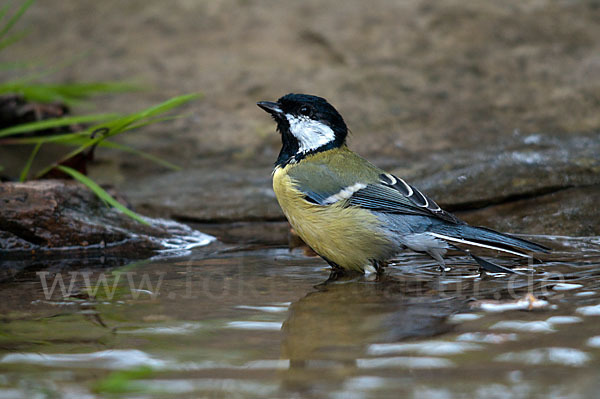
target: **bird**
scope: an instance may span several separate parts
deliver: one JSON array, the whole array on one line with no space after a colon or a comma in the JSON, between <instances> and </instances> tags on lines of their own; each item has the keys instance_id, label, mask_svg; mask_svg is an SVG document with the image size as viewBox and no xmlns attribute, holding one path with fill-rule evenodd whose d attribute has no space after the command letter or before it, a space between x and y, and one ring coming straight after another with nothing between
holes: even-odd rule
<instances>
[{"instance_id":1,"label":"bird","mask_svg":"<svg viewBox=\"0 0 600 399\"><path fill-rule=\"evenodd\" d=\"M272 175L273 189L279 204L288 221L300 238L335 270L365 273L379 273L394 256L407 249L432 256L443 272L449 270L443 257L448 250L460 250L471 256L483 270L495 273L514 273L512 269L492 262L472 253L472 247L494 250L531 259L531 253L549 252L549 248L521 238L484 227L471 226L443 209L429 197L404 180L379 168L349 149L347 143L348 129L342 116L326 99L314 95L290 93L274 101L261 101L256 104L273 118L281 135L282 145Z\"/></svg>"}]
</instances>

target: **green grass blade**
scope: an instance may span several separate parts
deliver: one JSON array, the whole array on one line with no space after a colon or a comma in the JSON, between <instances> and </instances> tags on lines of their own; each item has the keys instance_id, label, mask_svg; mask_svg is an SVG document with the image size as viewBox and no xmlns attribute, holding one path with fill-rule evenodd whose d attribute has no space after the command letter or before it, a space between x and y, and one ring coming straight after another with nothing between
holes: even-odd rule
<instances>
[{"instance_id":1,"label":"green grass blade","mask_svg":"<svg viewBox=\"0 0 600 399\"><path fill-rule=\"evenodd\" d=\"M17 11L7 22L0 30L0 39L7 33L22 16L26 11L35 1L36 0L27 0Z\"/></svg>"},{"instance_id":2,"label":"green grass blade","mask_svg":"<svg viewBox=\"0 0 600 399\"><path fill-rule=\"evenodd\" d=\"M150 154L122 144L106 140L105 140L98 144L100 145L98 146L115 149L133 154L149 160L154 162L169 169L177 171L182 169L178 166L159 157Z\"/></svg>"},{"instance_id":3,"label":"green grass blade","mask_svg":"<svg viewBox=\"0 0 600 399\"><path fill-rule=\"evenodd\" d=\"M42 143L38 143L34 148L31 153L24 167L21 172L19 182L23 182L26 180L33 162L35 158L41 147Z\"/></svg>"},{"instance_id":4,"label":"green grass blade","mask_svg":"<svg viewBox=\"0 0 600 399\"><path fill-rule=\"evenodd\" d=\"M12 137L0 139L0 145L27 145L41 143L52 143L69 146L77 145L81 145L90 140L90 133L86 131L79 132L64 134L29 137Z\"/></svg>"},{"instance_id":5,"label":"green grass blade","mask_svg":"<svg viewBox=\"0 0 600 399\"><path fill-rule=\"evenodd\" d=\"M129 82L88 82L86 83L77 83L46 85L46 87L66 97L73 98L86 98L94 94L126 92L140 90L144 87L140 85Z\"/></svg>"},{"instance_id":6,"label":"green grass blade","mask_svg":"<svg viewBox=\"0 0 600 399\"><path fill-rule=\"evenodd\" d=\"M81 53L66 59L57 64L50 67L44 67L44 69L24 76L20 78L0 83L0 93L16 93L22 95L31 101L46 102L62 102L70 106L78 104L82 100L94 94L106 92L115 92L141 89L141 86L128 83L113 83L109 82L89 83L47 84L39 83L39 80L67 67L86 56L86 53ZM85 92L75 98L62 94L65 90L68 92L72 86L78 92Z\"/></svg>"},{"instance_id":7,"label":"green grass blade","mask_svg":"<svg viewBox=\"0 0 600 399\"><path fill-rule=\"evenodd\" d=\"M200 98L202 94L189 94L172 98L164 102L123 118L123 119L115 121L111 126L105 125L111 132L105 137L111 137L113 136L135 128L145 126L162 120L158 118L154 121L144 121L144 119L148 119L182 105L193 100ZM143 121L134 125L133 124L139 121ZM170 118L168 117L163 120L167 120Z\"/></svg>"},{"instance_id":8,"label":"green grass blade","mask_svg":"<svg viewBox=\"0 0 600 399\"><path fill-rule=\"evenodd\" d=\"M88 129L90 133L95 130L104 128L108 129L108 133L97 137L88 141L66 155L54 164L50 165L39 172L36 177L42 176L57 165L75 156L90 147L99 143L103 140L120 134L128 130L127 127L138 121L145 119L170 110L192 100L199 98L200 94L189 94L176 97L137 113L105 123L100 124L93 126Z\"/></svg>"},{"instance_id":9,"label":"green grass blade","mask_svg":"<svg viewBox=\"0 0 600 399\"><path fill-rule=\"evenodd\" d=\"M0 51L1 51L7 47L17 42L30 33L28 32L30 31L22 31L17 33L16 33L1 41L0 42Z\"/></svg>"},{"instance_id":10,"label":"green grass blade","mask_svg":"<svg viewBox=\"0 0 600 399\"><path fill-rule=\"evenodd\" d=\"M137 114L140 119L151 117L165 112L172 109L180 106L190 101L198 99L202 97L202 95L198 93L193 93L172 98L166 101L155 106L149 108Z\"/></svg>"},{"instance_id":11,"label":"green grass blade","mask_svg":"<svg viewBox=\"0 0 600 399\"><path fill-rule=\"evenodd\" d=\"M68 174L78 181L86 186L101 199L112 206L118 209L126 215L135 220L143 224L149 225L149 223L136 213L127 208L116 200L96 183L88 177L69 167L59 165L56 168Z\"/></svg>"},{"instance_id":12,"label":"green grass blade","mask_svg":"<svg viewBox=\"0 0 600 399\"><path fill-rule=\"evenodd\" d=\"M44 84L36 83L36 80L44 75L53 71L40 73L36 73L28 77L14 80L0 84L0 93L14 93L19 94L31 101L47 103L52 102L61 102L69 106L76 105L92 96L107 93L118 93L137 90L143 90L142 86L132 83L107 82L89 83L55 84Z\"/></svg>"},{"instance_id":13,"label":"green grass blade","mask_svg":"<svg viewBox=\"0 0 600 399\"><path fill-rule=\"evenodd\" d=\"M141 128L150 125L157 123L179 119L185 118L190 116L189 114L186 114L182 115L176 115L164 117L158 117L147 120L137 123L133 123L128 126L123 130L127 131Z\"/></svg>"},{"instance_id":14,"label":"green grass blade","mask_svg":"<svg viewBox=\"0 0 600 399\"><path fill-rule=\"evenodd\" d=\"M61 163L75 156L80 153L87 148L97 144L105 138L101 136L96 138L87 140L84 144L81 145L76 149L70 152L55 163L46 167L37 173L35 177L38 178L44 175Z\"/></svg>"},{"instance_id":15,"label":"green grass blade","mask_svg":"<svg viewBox=\"0 0 600 399\"><path fill-rule=\"evenodd\" d=\"M90 140L90 136L88 132L77 132L68 134L47 136L0 139L0 145L23 145L52 143L67 146L81 146L85 144ZM106 140L104 140L98 143L98 146L108 148L119 150L133 154L149 160L167 168L173 170L181 170L181 167L174 164L161 158L126 145Z\"/></svg>"},{"instance_id":16,"label":"green grass blade","mask_svg":"<svg viewBox=\"0 0 600 399\"><path fill-rule=\"evenodd\" d=\"M124 132L130 130L165 120L168 120L172 117L156 118L153 120L145 120L180 106L186 103L201 97L201 94L192 94L184 95L172 98L162 103L132 115L128 118L125 118L122 123L116 123L111 129L111 133L106 136L107 138Z\"/></svg>"},{"instance_id":17,"label":"green grass blade","mask_svg":"<svg viewBox=\"0 0 600 399\"><path fill-rule=\"evenodd\" d=\"M53 143L65 145L81 145L90 139L90 133L86 131L79 132L64 134L30 137L18 137L12 138L12 137L0 139L0 145L24 145L42 143Z\"/></svg>"},{"instance_id":18,"label":"green grass blade","mask_svg":"<svg viewBox=\"0 0 600 399\"><path fill-rule=\"evenodd\" d=\"M37 65L37 62L29 61L1 61L0 64L0 71L21 70L29 68L31 68L36 65Z\"/></svg>"},{"instance_id":19,"label":"green grass blade","mask_svg":"<svg viewBox=\"0 0 600 399\"><path fill-rule=\"evenodd\" d=\"M0 130L0 138L22 133L37 131L52 128L72 125L75 124L84 124L92 122L105 121L119 118L121 116L117 114L94 114L89 115L70 117L57 118L21 124Z\"/></svg>"},{"instance_id":20,"label":"green grass blade","mask_svg":"<svg viewBox=\"0 0 600 399\"><path fill-rule=\"evenodd\" d=\"M0 93L8 91L11 92L20 88L24 88L31 87L35 89L38 86L46 86L39 83L32 84L31 86L28 86L30 82L37 81L42 78L50 75L68 66L73 64L86 55L83 53L68 58L57 64L40 71L30 74L18 79L11 80L0 85Z\"/></svg>"}]
</instances>

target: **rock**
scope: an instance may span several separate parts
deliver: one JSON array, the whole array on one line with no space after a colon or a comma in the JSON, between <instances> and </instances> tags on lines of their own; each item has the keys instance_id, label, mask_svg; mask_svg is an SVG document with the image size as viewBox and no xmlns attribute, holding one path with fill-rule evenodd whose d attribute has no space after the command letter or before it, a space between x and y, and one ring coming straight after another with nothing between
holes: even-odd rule
<instances>
[{"instance_id":1,"label":"rock","mask_svg":"<svg viewBox=\"0 0 600 399\"><path fill-rule=\"evenodd\" d=\"M32 102L28 101L21 95L5 95L0 95L0 129L6 128L21 124L34 122L52 118L56 118L65 116L69 114L69 110L67 106L63 104L49 104ZM63 133L66 131L76 131L69 128L62 127L59 129L49 129L39 130L35 132L36 136L55 133ZM21 134L21 136L27 136L31 134Z\"/></svg>"},{"instance_id":2,"label":"rock","mask_svg":"<svg viewBox=\"0 0 600 399\"><path fill-rule=\"evenodd\" d=\"M457 213L469 222L511 232L543 234L557 234L590 235L598 232L598 205L594 200L600 191L600 142L595 134L566 137L541 135L516 136L501 145L475 151L434 152L403 168L385 167L426 193L446 209ZM224 169L215 170L206 168L167 173L159 177L141 179L120 187L137 208L149 214L200 222L275 221L284 219L272 191L269 168L243 168L230 165ZM374 162L382 166L391 161L379 159Z\"/></svg>"},{"instance_id":3,"label":"rock","mask_svg":"<svg viewBox=\"0 0 600 399\"><path fill-rule=\"evenodd\" d=\"M285 220L271 187L271 170L267 168L202 168L168 173L131 182L119 187L140 211L147 214L187 221L206 222L261 221Z\"/></svg>"},{"instance_id":4,"label":"rock","mask_svg":"<svg viewBox=\"0 0 600 399\"><path fill-rule=\"evenodd\" d=\"M50 251L57 250L98 251L109 253L125 253L129 259L146 257L158 250L169 250L174 248L173 242L179 240L182 248L211 241L212 237L194 231L188 227L177 223L148 219L150 225L144 225L125 216L114 208L107 207L101 200L85 187L75 182L56 180L44 180L24 183L0 183L0 247L5 259L10 253Z\"/></svg>"},{"instance_id":5,"label":"rock","mask_svg":"<svg viewBox=\"0 0 600 399\"><path fill-rule=\"evenodd\" d=\"M191 227L216 237L218 238L219 242L226 244L242 245L255 244L261 246L280 246L289 244L292 237L289 224L283 219L279 221L258 221L242 222L220 223L190 223Z\"/></svg>"},{"instance_id":6,"label":"rock","mask_svg":"<svg viewBox=\"0 0 600 399\"><path fill-rule=\"evenodd\" d=\"M398 175L404 176L416 186L449 210L466 210L538 196L574 187L582 187L600 185L600 142L596 133L589 135L580 135L568 137L555 137L543 135L532 135L522 138L518 137L501 146L448 153L436 153L424 163L418 164L410 170L394 170Z\"/></svg>"},{"instance_id":7,"label":"rock","mask_svg":"<svg viewBox=\"0 0 600 399\"><path fill-rule=\"evenodd\" d=\"M466 221L472 224L483 224L498 230L509 232L525 232L529 234L583 236L591 236L598 235L600 223L600 206L597 201L600 196L600 185L595 186L570 188L539 196L505 203L459 214Z\"/></svg>"},{"instance_id":8,"label":"rock","mask_svg":"<svg viewBox=\"0 0 600 399\"><path fill-rule=\"evenodd\" d=\"M579 135L565 138L537 135L526 136L508 144L490 150L437 154L427 163L405 173L414 184L433 198L444 208L456 213L470 223L488 226L503 231L536 234L588 236L598 234L600 223L600 207L594 199L600 197L600 142L595 134ZM396 170L401 176L404 171Z\"/></svg>"}]
</instances>

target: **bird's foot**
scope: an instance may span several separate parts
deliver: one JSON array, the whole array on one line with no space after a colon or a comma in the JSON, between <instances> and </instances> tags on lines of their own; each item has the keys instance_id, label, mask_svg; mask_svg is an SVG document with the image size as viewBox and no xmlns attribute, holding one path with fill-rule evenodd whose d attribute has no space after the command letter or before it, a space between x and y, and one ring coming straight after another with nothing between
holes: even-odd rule
<instances>
[{"instance_id":1,"label":"bird's foot","mask_svg":"<svg viewBox=\"0 0 600 399\"><path fill-rule=\"evenodd\" d=\"M448 266L440 264L438 268L439 271L443 273L448 272L452 270L452 268Z\"/></svg>"},{"instance_id":2,"label":"bird's foot","mask_svg":"<svg viewBox=\"0 0 600 399\"><path fill-rule=\"evenodd\" d=\"M375 272L379 274L384 272L384 268L388 266L388 263L384 261L371 260L372 265L371 268L375 270ZM366 272L366 267L365 270Z\"/></svg>"}]
</instances>

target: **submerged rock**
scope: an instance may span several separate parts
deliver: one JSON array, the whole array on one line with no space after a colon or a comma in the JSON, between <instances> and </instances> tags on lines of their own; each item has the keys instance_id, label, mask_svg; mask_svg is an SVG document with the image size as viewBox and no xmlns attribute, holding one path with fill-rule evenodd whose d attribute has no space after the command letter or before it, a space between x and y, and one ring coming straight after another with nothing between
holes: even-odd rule
<instances>
[{"instance_id":1,"label":"submerged rock","mask_svg":"<svg viewBox=\"0 0 600 399\"><path fill-rule=\"evenodd\" d=\"M49 251L58 250L97 251L126 254L129 259L149 256L157 250L170 250L181 249L210 242L213 238L178 223L160 220L147 219L149 224L145 225L131 219L113 208L107 207L98 197L83 186L75 182L58 180L43 180L23 183L14 183L8 182L0 184L0 249L5 259L10 253L26 251Z\"/></svg>"}]
</instances>

